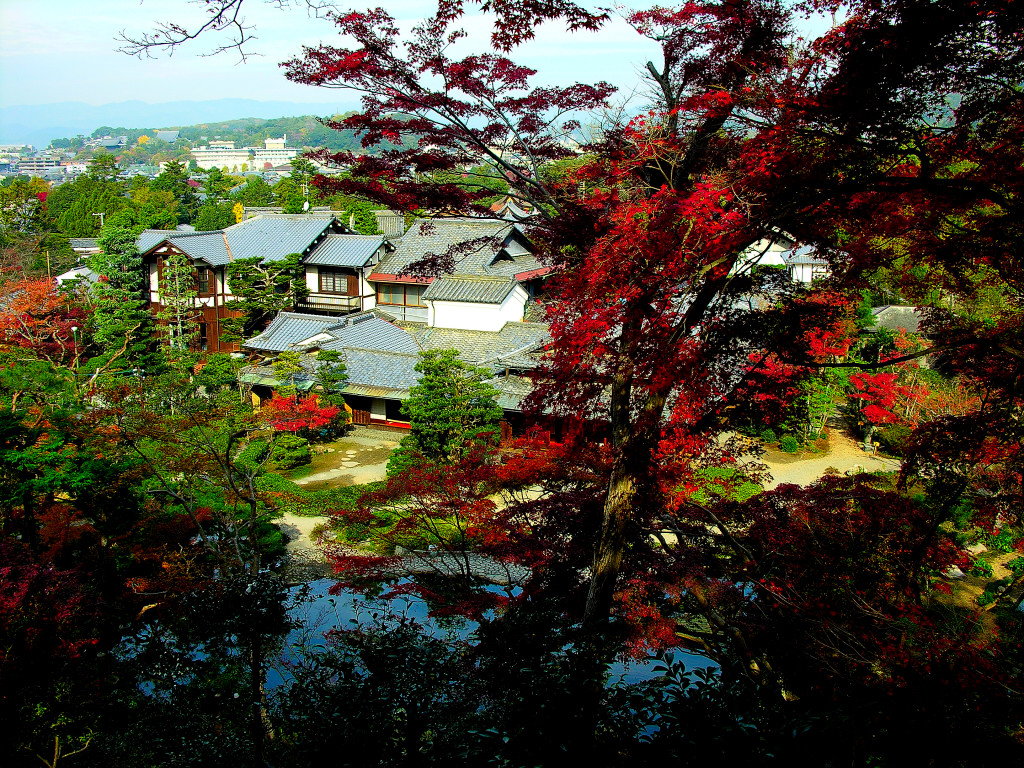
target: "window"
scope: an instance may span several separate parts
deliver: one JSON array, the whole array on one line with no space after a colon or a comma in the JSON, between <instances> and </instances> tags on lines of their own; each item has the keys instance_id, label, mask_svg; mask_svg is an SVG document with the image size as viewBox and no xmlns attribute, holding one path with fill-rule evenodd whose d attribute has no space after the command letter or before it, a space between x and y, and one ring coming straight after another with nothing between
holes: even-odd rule
<instances>
[{"instance_id":1,"label":"window","mask_svg":"<svg viewBox=\"0 0 1024 768\"><path fill-rule=\"evenodd\" d=\"M405 288L405 304L411 306L426 306L422 298L422 295L426 287L422 285L407 285Z\"/></svg>"},{"instance_id":2,"label":"window","mask_svg":"<svg viewBox=\"0 0 1024 768\"><path fill-rule=\"evenodd\" d=\"M421 285L411 285L383 283L378 285L377 294L378 303L383 304L400 305L422 307L426 306L422 295L427 286Z\"/></svg>"},{"instance_id":3,"label":"window","mask_svg":"<svg viewBox=\"0 0 1024 768\"><path fill-rule=\"evenodd\" d=\"M319 275L319 292L324 293L331 293L347 295L358 295L358 279L356 275L345 271L320 267L318 271Z\"/></svg>"},{"instance_id":4,"label":"window","mask_svg":"<svg viewBox=\"0 0 1024 768\"><path fill-rule=\"evenodd\" d=\"M210 269L205 267L197 267L197 293L202 296L210 294L210 285L211 281L210 276Z\"/></svg>"}]
</instances>

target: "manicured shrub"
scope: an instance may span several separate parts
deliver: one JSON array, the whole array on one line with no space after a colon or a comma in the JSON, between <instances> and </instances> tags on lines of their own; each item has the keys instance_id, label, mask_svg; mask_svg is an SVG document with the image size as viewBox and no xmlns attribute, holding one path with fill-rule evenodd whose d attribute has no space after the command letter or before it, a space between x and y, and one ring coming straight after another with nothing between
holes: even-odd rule
<instances>
[{"instance_id":1,"label":"manicured shrub","mask_svg":"<svg viewBox=\"0 0 1024 768\"><path fill-rule=\"evenodd\" d=\"M759 437L762 442L766 444L774 443L776 441L777 437L773 429L769 428L763 428L759 434Z\"/></svg>"},{"instance_id":2,"label":"manicured shrub","mask_svg":"<svg viewBox=\"0 0 1024 768\"><path fill-rule=\"evenodd\" d=\"M876 429L874 436L884 450L894 455L901 456L906 455L913 429L907 425L899 424L889 424Z\"/></svg>"},{"instance_id":3,"label":"manicured shrub","mask_svg":"<svg viewBox=\"0 0 1024 768\"><path fill-rule=\"evenodd\" d=\"M779 447L783 452L790 453L794 453L798 452L800 448L800 444L796 437L792 435L783 435L779 441Z\"/></svg>"},{"instance_id":4,"label":"manicured shrub","mask_svg":"<svg viewBox=\"0 0 1024 768\"><path fill-rule=\"evenodd\" d=\"M240 453L236 457L235 462L236 466L241 470L245 472L253 472L264 463L270 450L270 445L262 440L250 440Z\"/></svg>"},{"instance_id":5,"label":"manicured shrub","mask_svg":"<svg viewBox=\"0 0 1024 768\"><path fill-rule=\"evenodd\" d=\"M310 463L311 459L311 453L308 441L304 438L295 435L281 434L278 438L272 449L271 459L276 469L286 470Z\"/></svg>"}]
</instances>

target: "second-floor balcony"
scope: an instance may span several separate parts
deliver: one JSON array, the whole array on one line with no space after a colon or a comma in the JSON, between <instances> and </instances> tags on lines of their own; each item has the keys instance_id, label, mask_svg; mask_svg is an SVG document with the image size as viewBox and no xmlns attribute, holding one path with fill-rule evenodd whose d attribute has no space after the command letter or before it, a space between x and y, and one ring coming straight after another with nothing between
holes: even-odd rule
<instances>
[{"instance_id":1,"label":"second-floor balcony","mask_svg":"<svg viewBox=\"0 0 1024 768\"><path fill-rule=\"evenodd\" d=\"M342 315L362 310L362 297L345 295L330 295L313 293L304 298L300 299L296 302L296 309L300 311Z\"/></svg>"}]
</instances>

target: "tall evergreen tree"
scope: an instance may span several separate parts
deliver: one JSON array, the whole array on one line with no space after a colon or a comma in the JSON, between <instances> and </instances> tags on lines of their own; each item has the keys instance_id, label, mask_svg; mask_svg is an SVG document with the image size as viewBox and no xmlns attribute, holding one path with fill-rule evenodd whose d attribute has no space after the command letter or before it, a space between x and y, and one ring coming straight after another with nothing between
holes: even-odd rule
<instances>
[{"instance_id":1,"label":"tall evergreen tree","mask_svg":"<svg viewBox=\"0 0 1024 768\"><path fill-rule=\"evenodd\" d=\"M96 302L93 339L102 351L93 364L111 371L132 369L151 370L156 363L152 343L153 319L147 307L144 293L148 282L138 248L137 242L141 227L126 216L113 217L104 228L99 239L101 251L90 259L90 268L100 276L95 292Z\"/></svg>"},{"instance_id":2,"label":"tall evergreen tree","mask_svg":"<svg viewBox=\"0 0 1024 768\"><path fill-rule=\"evenodd\" d=\"M165 323L167 328L166 338L168 350L173 356L186 352L198 335L198 315L196 307L197 288L195 266L191 258L175 253L164 258L161 271L160 294L163 306L158 315L159 319Z\"/></svg>"},{"instance_id":3,"label":"tall evergreen tree","mask_svg":"<svg viewBox=\"0 0 1024 768\"><path fill-rule=\"evenodd\" d=\"M238 259L227 266L228 281L232 296L226 303L227 308L242 313L241 317L231 318L223 323L225 341L242 341L262 331L279 311L292 308L297 298L301 298L309 294L304 281L304 272L300 262L300 254L296 253L274 261L266 261L261 257Z\"/></svg>"},{"instance_id":4,"label":"tall evergreen tree","mask_svg":"<svg viewBox=\"0 0 1024 768\"><path fill-rule=\"evenodd\" d=\"M405 438L387 466L391 474L424 461L441 464L452 462L462 458L473 444L494 441L500 430L498 423L502 416L502 410L496 401L498 391L485 381L491 375L487 369L470 366L462 361L455 350L428 350L420 353L421 358L414 369L421 374L419 381L410 391L410 396L401 406L410 419L410 434Z\"/></svg>"}]
</instances>

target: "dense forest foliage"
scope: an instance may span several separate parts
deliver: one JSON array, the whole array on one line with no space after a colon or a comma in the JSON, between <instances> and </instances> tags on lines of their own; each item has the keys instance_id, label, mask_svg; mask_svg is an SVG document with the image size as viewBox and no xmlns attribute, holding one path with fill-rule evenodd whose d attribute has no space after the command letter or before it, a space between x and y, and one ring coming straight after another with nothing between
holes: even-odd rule
<instances>
[{"instance_id":1,"label":"dense forest foliage","mask_svg":"<svg viewBox=\"0 0 1024 768\"><path fill-rule=\"evenodd\" d=\"M605 110L614 90L607 84L531 87L533 72L504 57L545 20L600 31L610 12L569 2L480 3L495 12L491 54L453 58L464 2L439 2L439 15L405 35L383 8L333 17L346 46L307 48L285 68L293 81L361 92L364 110L329 123L393 148L381 153L321 152L349 173L308 179L319 201L439 215L486 216L499 192L534 214L521 225L550 271L544 294L549 335L517 437L498 443L499 392L450 352L423 353L405 409L413 425L386 480L368 487L302 488L287 475L347 428L341 355L282 353L270 365L276 389L261 409L239 374L240 360L191 350L188 313L161 326L141 297L140 228L176 221L219 223L242 196L297 205L297 177L274 188L212 172L194 179L177 163L152 182L123 180L111 157L95 157L87 177L52 190L32 179L4 187L4 301L0 307L0 720L9 726L0 762L20 766L565 765L647 765L1004 766L1024 759L1024 350L1024 269L1020 257L1024 163L1024 58L1017 7L1008 0L855 0L849 3L718 0L624 13L627 24L658 46L650 110L632 121L613 118L586 148L572 143L579 110ZM336 584L318 605L339 620L322 628L301 611L309 592L289 575L279 515L325 516L319 532ZM821 468L808 483L776 485L769 470L846 433L890 458L878 472ZM61 291L42 275L41 252L76 227L100 235L96 285ZM782 242L821 269L808 283L759 261ZM906 303L919 322L914 332L875 327L873 304ZM796 39L792 28L808 10L836 12L834 26L814 42ZM430 253L414 270L441 275L454 254ZM383 599L360 613L340 614L353 593ZM619 679L617 663L649 662L632 680ZM401 608L406 597L432 613L430 623ZM445 565L411 577L408 558ZM207 11L238 10L240 0L213 0ZM481 562L509 576L482 576ZM311 367L309 393L296 382Z\"/></svg>"},{"instance_id":2,"label":"dense forest foliage","mask_svg":"<svg viewBox=\"0 0 1024 768\"><path fill-rule=\"evenodd\" d=\"M86 146L87 138L98 139L109 136L127 138L122 162L148 163L176 159L188 162L188 150L193 147L203 146L212 141L233 141L236 147L263 147L265 139L287 137L287 146L301 149L327 149L331 151L360 151L360 143L353 130L340 131L329 128L313 115L267 119L247 118L185 126L168 126L160 128L129 128L121 126L100 126L88 137L82 136L54 138L50 147L75 151L79 158L85 159L105 150ZM175 130L179 132L177 140L171 144L154 137L157 130L162 131ZM341 120L346 114L320 116L327 120Z\"/></svg>"}]
</instances>

